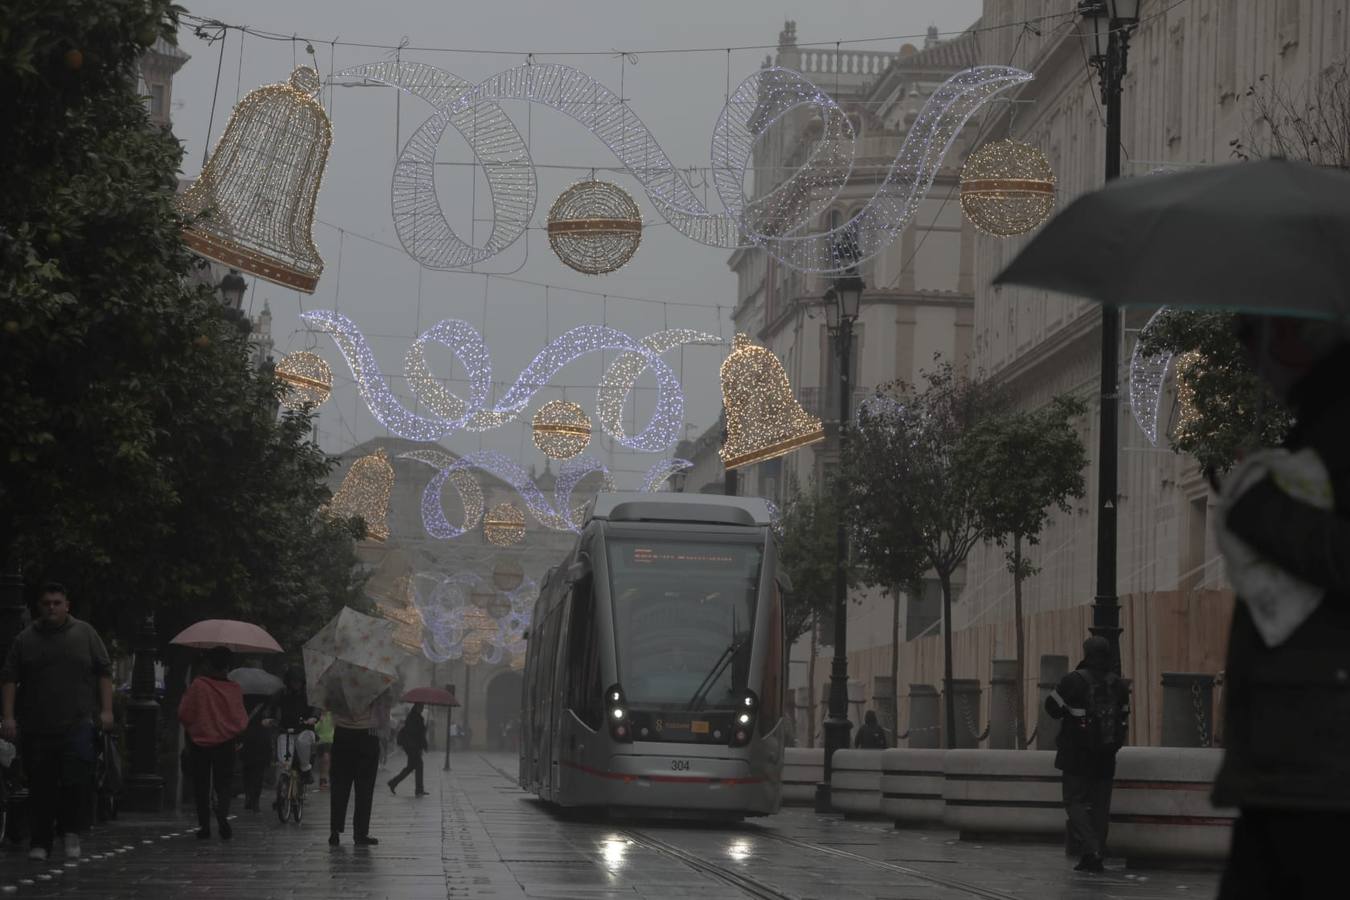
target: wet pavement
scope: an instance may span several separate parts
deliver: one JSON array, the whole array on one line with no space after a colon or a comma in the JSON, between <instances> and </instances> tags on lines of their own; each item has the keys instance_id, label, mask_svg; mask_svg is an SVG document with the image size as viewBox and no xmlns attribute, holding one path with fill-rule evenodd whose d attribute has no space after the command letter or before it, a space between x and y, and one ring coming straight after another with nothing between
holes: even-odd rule
<instances>
[{"instance_id":1,"label":"wet pavement","mask_svg":"<svg viewBox=\"0 0 1350 900\"><path fill-rule=\"evenodd\" d=\"M303 824L281 824L270 811L236 814L234 840L197 841L191 818L131 816L97 829L84 840L85 858L74 864L57 852L45 865L27 861L25 848L7 845L0 857L0 889L5 897L211 898L538 898L545 899L732 897L918 900L1123 898L1133 900L1214 896L1216 872L1123 870L1118 863L1105 875L1076 874L1057 847L1031 844L974 844L940 831L896 831L883 821L848 821L796 809L741 825L704 826L596 821L561 815L520 790L514 782L515 757L459 753L452 756L453 771L443 776L440 755L428 756L427 797L414 799L409 781L394 798L382 784L395 770L382 771L371 832L381 840L376 848L353 847L349 831L338 848L327 846L328 795L311 790Z\"/></svg>"}]
</instances>

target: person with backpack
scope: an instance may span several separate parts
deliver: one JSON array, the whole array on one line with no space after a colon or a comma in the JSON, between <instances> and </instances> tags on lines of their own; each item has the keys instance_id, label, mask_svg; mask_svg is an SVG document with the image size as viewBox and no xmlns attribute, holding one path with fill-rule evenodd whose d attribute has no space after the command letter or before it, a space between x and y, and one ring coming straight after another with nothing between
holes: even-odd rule
<instances>
[{"instance_id":1,"label":"person with backpack","mask_svg":"<svg viewBox=\"0 0 1350 900\"><path fill-rule=\"evenodd\" d=\"M885 730L880 726L876 712L869 709L865 714L864 721L855 738L855 748L862 749L887 749L890 745L889 740Z\"/></svg>"},{"instance_id":2,"label":"person with backpack","mask_svg":"<svg viewBox=\"0 0 1350 900\"><path fill-rule=\"evenodd\" d=\"M425 722L422 715L423 704L415 703L398 733L397 740L407 757L407 764L403 770L386 783L390 790L395 795L398 784L410 774L415 774L415 796L420 797L426 795L423 778L424 773L422 756L428 745Z\"/></svg>"},{"instance_id":3,"label":"person with backpack","mask_svg":"<svg viewBox=\"0 0 1350 900\"><path fill-rule=\"evenodd\" d=\"M1071 839L1081 850L1082 855L1075 871L1104 872L1104 859L1116 757L1126 738L1129 712L1129 690L1112 669L1111 646L1105 638L1093 635L1084 644L1084 660L1062 679L1046 700L1047 713L1062 722L1057 741L1055 765L1062 773L1063 800L1068 818Z\"/></svg>"}]
</instances>

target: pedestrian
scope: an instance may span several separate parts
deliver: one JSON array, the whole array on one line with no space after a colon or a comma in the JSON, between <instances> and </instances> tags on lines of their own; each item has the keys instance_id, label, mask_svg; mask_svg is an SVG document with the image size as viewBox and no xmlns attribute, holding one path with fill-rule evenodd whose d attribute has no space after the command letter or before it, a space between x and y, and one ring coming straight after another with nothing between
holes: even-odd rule
<instances>
[{"instance_id":1,"label":"pedestrian","mask_svg":"<svg viewBox=\"0 0 1350 900\"><path fill-rule=\"evenodd\" d=\"M329 845L337 846L344 831L349 800L354 799L353 826L354 844L358 846L374 846L380 841L369 834L374 788L380 764L380 741L373 706L368 706L334 714L334 731L331 770L330 830Z\"/></svg>"},{"instance_id":2,"label":"pedestrian","mask_svg":"<svg viewBox=\"0 0 1350 900\"><path fill-rule=\"evenodd\" d=\"M227 647L217 645L205 653L205 671L191 682L180 703L177 715L187 735L199 828L196 835L200 839L209 838L213 788L215 797L215 813L220 839L229 840L233 834L228 818L237 740L249 725L240 685L227 677L233 655Z\"/></svg>"},{"instance_id":3,"label":"pedestrian","mask_svg":"<svg viewBox=\"0 0 1350 900\"><path fill-rule=\"evenodd\" d=\"M325 710L315 727L316 738L315 751L316 764L319 769L319 790L324 791L329 790L329 780L332 744L334 733L333 717L331 711Z\"/></svg>"},{"instance_id":4,"label":"pedestrian","mask_svg":"<svg viewBox=\"0 0 1350 900\"><path fill-rule=\"evenodd\" d=\"M1072 842L1082 854L1075 871L1103 872L1116 755L1126 739L1129 710L1129 690L1112 670L1111 646L1105 638L1093 635L1084 644L1084 657L1075 670L1064 676L1046 700L1046 708L1051 717L1062 720L1054 764L1062 773L1062 789Z\"/></svg>"},{"instance_id":5,"label":"pedestrian","mask_svg":"<svg viewBox=\"0 0 1350 900\"><path fill-rule=\"evenodd\" d=\"M875 710L869 710L865 713L863 725L859 730L855 739L855 748L866 749L886 749L889 745L889 740L886 731L880 726Z\"/></svg>"},{"instance_id":6,"label":"pedestrian","mask_svg":"<svg viewBox=\"0 0 1350 900\"><path fill-rule=\"evenodd\" d=\"M29 786L30 860L45 861L53 850L54 825L58 824L64 836L64 856L74 859L81 855L80 837L88 831L94 782L96 726L109 733L114 725L110 658L98 634L89 624L70 615L70 603L65 586L51 581L41 587L37 619L12 641L0 678L3 720L0 724L0 737L13 742L17 736Z\"/></svg>"},{"instance_id":7,"label":"pedestrian","mask_svg":"<svg viewBox=\"0 0 1350 900\"><path fill-rule=\"evenodd\" d=\"M287 669L283 678L284 686L271 703L263 725L279 729L276 740L276 758L279 765L290 766L292 754L299 769L303 783L309 784L313 781L312 769L313 749L318 739L313 729L318 721L318 710L310 704L307 696L304 670L293 665Z\"/></svg>"},{"instance_id":8,"label":"pedestrian","mask_svg":"<svg viewBox=\"0 0 1350 900\"><path fill-rule=\"evenodd\" d=\"M424 788L423 753L427 750L427 735L425 722L422 715L423 703L414 703L411 710L398 734L398 744L405 752L407 759L404 769L387 782L390 792L396 794L396 787L410 774L415 774L415 797L426 796Z\"/></svg>"},{"instance_id":9,"label":"pedestrian","mask_svg":"<svg viewBox=\"0 0 1350 900\"><path fill-rule=\"evenodd\" d=\"M244 697L248 718L248 724L242 736L239 749L244 791L244 810L259 811L261 794L266 771L272 755L273 742L270 729L264 725L262 712L270 702L269 698L261 696Z\"/></svg>"},{"instance_id":10,"label":"pedestrian","mask_svg":"<svg viewBox=\"0 0 1350 900\"><path fill-rule=\"evenodd\" d=\"M1295 420L1282 449L1250 454L1225 480L1219 504L1221 545L1239 601L1234 609L1225 668L1225 751L1212 798L1217 806L1239 808L1219 895L1224 900L1264 897L1299 898L1334 896L1344 876L1344 835L1350 832L1350 616L1350 396L1350 333L1337 323L1274 317L1240 316L1237 332L1259 377L1283 400ZM1246 548L1261 558L1258 566L1239 566L1236 551Z\"/></svg>"}]
</instances>

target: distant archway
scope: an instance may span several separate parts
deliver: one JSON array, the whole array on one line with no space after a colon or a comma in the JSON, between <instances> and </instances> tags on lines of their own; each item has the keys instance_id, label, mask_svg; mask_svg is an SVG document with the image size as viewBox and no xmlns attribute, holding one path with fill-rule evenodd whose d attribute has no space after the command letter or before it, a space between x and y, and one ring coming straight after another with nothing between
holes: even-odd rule
<instances>
[{"instance_id":1,"label":"distant archway","mask_svg":"<svg viewBox=\"0 0 1350 900\"><path fill-rule=\"evenodd\" d=\"M487 731L483 745L493 750L514 751L519 730L523 680L522 675L515 671L499 672L488 684L485 699L485 719ZM511 727L507 729L508 722Z\"/></svg>"}]
</instances>

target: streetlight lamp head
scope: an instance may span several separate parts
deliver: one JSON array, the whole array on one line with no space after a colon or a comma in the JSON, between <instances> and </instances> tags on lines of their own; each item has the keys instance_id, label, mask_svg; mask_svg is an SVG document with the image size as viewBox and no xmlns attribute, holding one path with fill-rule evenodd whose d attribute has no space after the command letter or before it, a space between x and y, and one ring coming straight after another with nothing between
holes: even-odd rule
<instances>
[{"instance_id":1,"label":"streetlight lamp head","mask_svg":"<svg viewBox=\"0 0 1350 900\"><path fill-rule=\"evenodd\" d=\"M841 305L838 291L832 287L823 294L822 302L828 329L832 332L837 331L840 325Z\"/></svg>"},{"instance_id":2,"label":"streetlight lamp head","mask_svg":"<svg viewBox=\"0 0 1350 900\"><path fill-rule=\"evenodd\" d=\"M834 289L838 296L838 304L842 318L847 319L850 323L857 320L860 312L861 301L865 286L864 280L855 274L851 274L836 280Z\"/></svg>"},{"instance_id":3,"label":"streetlight lamp head","mask_svg":"<svg viewBox=\"0 0 1350 900\"><path fill-rule=\"evenodd\" d=\"M1099 62L1106 58L1112 15L1109 0L1080 0L1077 11L1086 24L1093 43L1091 57L1094 62Z\"/></svg>"},{"instance_id":4,"label":"streetlight lamp head","mask_svg":"<svg viewBox=\"0 0 1350 900\"><path fill-rule=\"evenodd\" d=\"M244 295L247 289L247 283L238 270L231 269L227 275L220 281L219 288L223 300L226 306L233 309L241 309Z\"/></svg>"}]
</instances>

